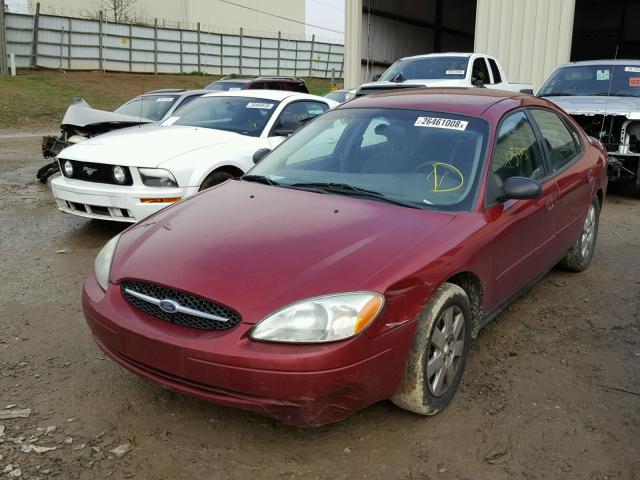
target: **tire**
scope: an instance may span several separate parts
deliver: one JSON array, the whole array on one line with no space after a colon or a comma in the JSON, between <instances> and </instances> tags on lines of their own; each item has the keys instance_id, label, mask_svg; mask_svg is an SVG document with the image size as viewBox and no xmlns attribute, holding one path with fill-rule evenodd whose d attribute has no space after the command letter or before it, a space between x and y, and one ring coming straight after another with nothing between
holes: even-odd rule
<instances>
[{"instance_id":1,"label":"tire","mask_svg":"<svg viewBox=\"0 0 640 480\"><path fill-rule=\"evenodd\" d=\"M595 197L590 205L584 222L582 232L576 241L559 264L564 269L575 272L581 272L588 268L594 253L598 233L600 208L598 199Z\"/></svg>"},{"instance_id":2,"label":"tire","mask_svg":"<svg viewBox=\"0 0 640 480\"><path fill-rule=\"evenodd\" d=\"M469 352L472 328L470 303L465 291L458 286L450 283L444 283L435 292L427 303L420 317L412 348L400 390L391 400L397 406L421 415L433 415L448 406L459 386ZM442 359L444 354L444 360L435 360L439 355ZM442 380L438 389L438 379ZM438 369L439 362L443 365Z\"/></svg>"},{"instance_id":3,"label":"tire","mask_svg":"<svg viewBox=\"0 0 640 480\"><path fill-rule=\"evenodd\" d=\"M230 179L235 178L231 173L224 171L214 171L205 178L199 189L199 191L205 190L214 186Z\"/></svg>"}]
</instances>

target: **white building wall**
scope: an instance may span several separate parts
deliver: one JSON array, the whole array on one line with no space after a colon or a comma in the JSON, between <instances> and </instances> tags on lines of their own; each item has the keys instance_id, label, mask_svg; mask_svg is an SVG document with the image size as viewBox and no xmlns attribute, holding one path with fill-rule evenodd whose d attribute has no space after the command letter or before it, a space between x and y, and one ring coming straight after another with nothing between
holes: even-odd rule
<instances>
[{"instance_id":1,"label":"white building wall","mask_svg":"<svg viewBox=\"0 0 640 480\"><path fill-rule=\"evenodd\" d=\"M194 28L199 21L203 30L212 30L230 33L237 33L240 27L253 33L282 31L283 36L305 36L305 2L300 0L234 0L235 3L295 20L299 23L268 15L233 5L211 0L137 0L136 16L153 24L154 18L158 18L159 24L177 28L179 22L181 27ZM100 10L101 0L28 0L29 13L34 13L36 2L40 1L42 13L76 16L84 16L88 13L95 13ZM218 27L213 29L208 27Z\"/></svg>"},{"instance_id":2,"label":"white building wall","mask_svg":"<svg viewBox=\"0 0 640 480\"><path fill-rule=\"evenodd\" d=\"M557 65L568 62L570 58L575 0L478 0L477 5L475 36L475 51L495 55L505 68L509 82L522 83L532 83L537 88Z\"/></svg>"}]
</instances>

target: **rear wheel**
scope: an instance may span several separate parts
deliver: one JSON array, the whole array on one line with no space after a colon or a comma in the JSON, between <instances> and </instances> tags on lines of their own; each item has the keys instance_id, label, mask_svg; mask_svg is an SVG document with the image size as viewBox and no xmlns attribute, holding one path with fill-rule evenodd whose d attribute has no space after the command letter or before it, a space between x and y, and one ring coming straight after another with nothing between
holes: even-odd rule
<instances>
[{"instance_id":1,"label":"rear wheel","mask_svg":"<svg viewBox=\"0 0 640 480\"><path fill-rule=\"evenodd\" d=\"M471 336L471 311L468 297L463 289L454 284L444 283L436 291L429 300L420 318L412 349L400 390L391 400L398 406L422 415L434 415L449 404L459 386L468 355Z\"/></svg>"},{"instance_id":2,"label":"rear wheel","mask_svg":"<svg viewBox=\"0 0 640 480\"><path fill-rule=\"evenodd\" d=\"M561 267L571 271L578 272L584 271L590 264L595 248L598 231L599 221L599 203L597 198L594 198L588 209L581 234L564 258L560 262Z\"/></svg>"},{"instance_id":3,"label":"rear wheel","mask_svg":"<svg viewBox=\"0 0 640 480\"><path fill-rule=\"evenodd\" d=\"M232 178L235 178L233 174L225 171L215 171L205 178L198 191L202 191L228 180Z\"/></svg>"}]
</instances>

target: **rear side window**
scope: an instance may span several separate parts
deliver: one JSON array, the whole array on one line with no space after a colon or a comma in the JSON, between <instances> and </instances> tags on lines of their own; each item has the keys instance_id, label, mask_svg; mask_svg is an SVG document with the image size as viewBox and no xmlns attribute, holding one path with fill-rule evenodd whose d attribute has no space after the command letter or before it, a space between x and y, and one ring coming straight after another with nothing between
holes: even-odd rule
<instances>
[{"instance_id":1,"label":"rear side window","mask_svg":"<svg viewBox=\"0 0 640 480\"><path fill-rule=\"evenodd\" d=\"M561 169L575 158L579 152L579 148L575 141L575 136L557 114L549 110L537 109L532 109L530 112L534 118L541 132L549 154L549 161L552 172Z\"/></svg>"},{"instance_id":2,"label":"rear side window","mask_svg":"<svg viewBox=\"0 0 640 480\"><path fill-rule=\"evenodd\" d=\"M288 86L290 90L301 93L309 93L308 89L304 83L289 83Z\"/></svg>"},{"instance_id":3,"label":"rear side window","mask_svg":"<svg viewBox=\"0 0 640 480\"><path fill-rule=\"evenodd\" d=\"M493 83L501 83L502 81L499 69L494 59L489 58L488 60L491 70L493 77Z\"/></svg>"},{"instance_id":4,"label":"rear side window","mask_svg":"<svg viewBox=\"0 0 640 480\"><path fill-rule=\"evenodd\" d=\"M250 84L249 89L266 89L269 87L267 87L265 82L255 82Z\"/></svg>"},{"instance_id":5,"label":"rear side window","mask_svg":"<svg viewBox=\"0 0 640 480\"><path fill-rule=\"evenodd\" d=\"M269 81L271 82L266 82L267 86L267 89L274 90L283 90L281 83L278 81Z\"/></svg>"},{"instance_id":6,"label":"rear side window","mask_svg":"<svg viewBox=\"0 0 640 480\"><path fill-rule=\"evenodd\" d=\"M493 154L491 166L497 186L501 186L507 178L515 176L527 177L538 180L545 176L542 154L532 126L524 112L520 111L506 117L501 124Z\"/></svg>"}]
</instances>

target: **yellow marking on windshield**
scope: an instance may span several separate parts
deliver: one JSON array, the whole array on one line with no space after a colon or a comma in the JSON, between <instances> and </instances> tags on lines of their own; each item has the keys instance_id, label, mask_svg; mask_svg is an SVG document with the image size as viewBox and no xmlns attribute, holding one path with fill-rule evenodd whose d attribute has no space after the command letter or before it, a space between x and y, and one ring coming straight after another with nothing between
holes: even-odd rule
<instances>
[{"instance_id":1,"label":"yellow marking on windshield","mask_svg":"<svg viewBox=\"0 0 640 480\"><path fill-rule=\"evenodd\" d=\"M435 162L433 165L433 170L427 177L428 180L433 175L434 187L431 191L436 193L451 192L460 189L464 184L464 178L462 172L454 166L450 164L442 162ZM442 189L440 187L448 173L457 175L459 182L456 186L449 188ZM438 169L440 166L441 174L439 182L438 180Z\"/></svg>"}]
</instances>

